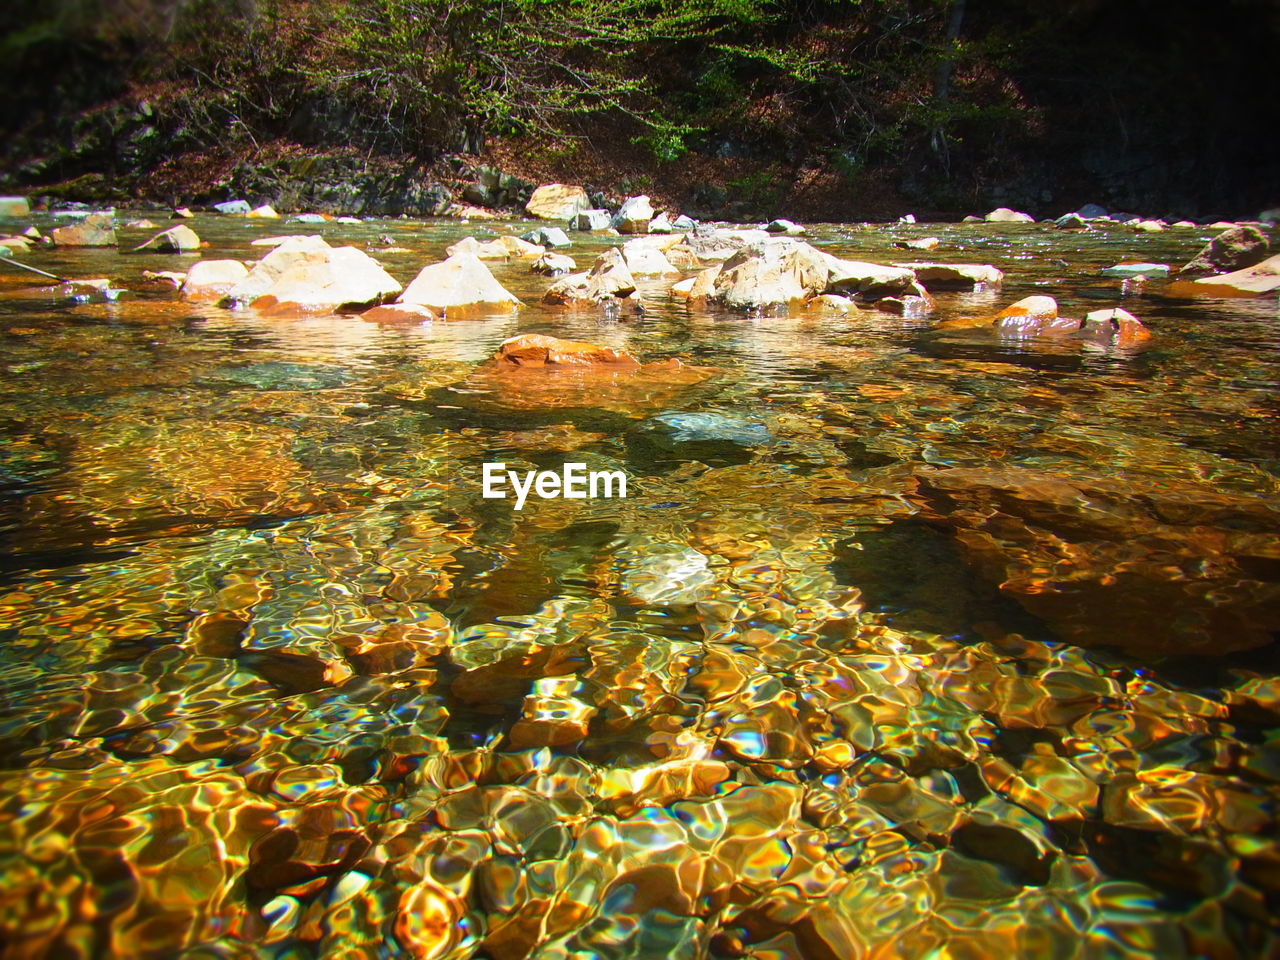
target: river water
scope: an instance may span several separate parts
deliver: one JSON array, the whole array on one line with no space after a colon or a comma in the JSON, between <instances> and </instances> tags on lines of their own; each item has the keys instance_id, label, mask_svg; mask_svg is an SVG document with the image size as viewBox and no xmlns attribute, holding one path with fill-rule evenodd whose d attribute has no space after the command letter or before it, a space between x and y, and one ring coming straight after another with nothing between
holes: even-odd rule
<instances>
[{"instance_id":1,"label":"river water","mask_svg":"<svg viewBox=\"0 0 1280 960\"><path fill-rule=\"evenodd\" d=\"M938 294L930 315L746 317L694 308L665 292L674 278L643 280L644 315L616 319L540 305L548 281L519 261L491 263L495 276L526 303L518 313L402 328L345 318L278 319L181 301L142 270L182 270L195 257L63 249L24 257L54 273L111 277L130 290L117 301L81 300L8 270L0 278L0 941L6 957L818 958L1258 957L1280 955L1280 689L1273 632L1280 627L1280 316L1275 298L1182 301L1098 275L1115 261L1186 262L1209 232L923 224L812 227L810 241L849 260L990 263L1006 271L1002 291ZM255 237L313 232L367 249L403 284L459 237L528 230L528 224L384 221L316 226L199 215L192 223L214 257L258 258ZM514 332L538 332L624 347L646 362L676 357L712 372L698 384L575 382L537 390L484 376L484 361ZM1030 293L1055 296L1064 315L1123 305L1154 333L1142 350L1009 339L946 321L983 317ZM495 460L522 471L578 462L629 476L627 499L484 500L480 465ZM577 234L571 253L583 268L615 239ZM892 245L928 234L942 241L931 254Z\"/></svg>"}]
</instances>

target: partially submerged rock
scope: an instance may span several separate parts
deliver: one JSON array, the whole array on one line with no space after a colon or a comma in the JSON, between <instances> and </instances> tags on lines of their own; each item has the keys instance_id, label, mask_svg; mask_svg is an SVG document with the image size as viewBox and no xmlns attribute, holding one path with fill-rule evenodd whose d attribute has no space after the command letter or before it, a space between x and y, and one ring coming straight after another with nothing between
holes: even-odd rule
<instances>
[{"instance_id":1,"label":"partially submerged rock","mask_svg":"<svg viewBox=\"0 0 1280 960\"><path fill-rule=\"evenodd\" d=\"M521 240L531 244L538 245L550 249L566 248L572 246L572 242L563 229L556 227L547 227L543 226L532 230L521 236Z\"/></svg>"},{"instance_id":2,"label":"partially submerged rock","mask_svg":"<svg viewBox=\"0 0 1280 960\"><path fill-rule=\"evenodd\" d=\"M227 297L235 286L245 280L249 274L248 268L238 260L225 259L221 260L202 260L191 265L180 288L180 294L184 299L195 300L220 301Z\"/></svg>"},{"instance_id":3,"label":"partially submerged rock","mask_svg":"<svg viewBox=\"0 0 1280 960\"><path fill-rule=\"evenodd\" d=\"M582 341L576 341L535 334L524 334L504 341L493 359L500 365L527 367L598 365L602 364L632 366L639 366L638 361L629 353L609 347Z\"/></svg>"},{"instance_id":4,"label":"partially submerged rock","mask_svg":"<svg viewBox=\"0 0 1280 960\"><path fill-rule=\"evenodd\" d=\"M280 216L270 204L264 204L260 206L252 209L245 215L251 218L274 219L278 219Z\"/></svg>"},{"instance_id":5,"label":"partially submerged rock","mask_svg":"<svg viewBox=\"0 0 1280 960\"><path fill-rule=\"evenodd\" d=\"M1192 281L1177 281L1164 288L1163 293L1172 296L1247 297L1266 295L1280 291L1280 255L1275 255L1257 264L1241 270Z\"/></svg>"},{"instance_id":6,"label":"partially submerged rock","mask_svg":"<svg viewBox=\"0 0 1280 960\"><path fill-rule=\"evenodd\" d=\"M929 262L914 262L899 265L914 272L915 279L929 291L940 290L965 290L998 288L1002 285L1004 277L1003 272L991 265L979 264L948 264Z\"/></svg>"},{"instance_id":7,"label":"partially submerged rock","mask_svg":"<svg viewBox=\"0 0 1280 960\"><path fill-rule=\"evenodd\" d=\"M1066 318L1059 318L1057 302L1051 297L1037 295L1024 298L1007 307L998 313L993 324L1000 333L1017 336L1034 336L1071 332L1079 328L1079 323Z\"/></svg>"},{"instance_id":8,"label":"partially submerged rock","mask_svg":"<svg viewBox=\"0 0 1280 960\"><path fill-rule=\"evenodd\" d=\"M874 299L885 296L894 296L907 292L916 280L916 275L913 269L903 266L890 266L858 261L845 260L823 253L828 265L828 281L825 291L857 295L865 299Z\"/></svg>"},{"instance_id":9,"label":"partially submerged rock","mask_svg":"<svg viewBox=\"0 0 1280 960\"><path fill-rule=\"evenodd\" d=\"M1257 228L1250 226L1236 226L1217 235L1186 264L1178 272L1178 279L1193 280L1242 270L1260 263L1268 257L1270 246L1267 237Z\"/></svg>"},{"instance_id":10,"label":"partially submerged rock","mask_svg":"<svg viewBox=\"0 0 1280 960\"><path fill-rule=\"evenodd\" d=\"M789 220L783 219L775 219L767 224L764 229L768 232L774 234L782 234L790 236L799 236L805 234L805 228Z\"/></svg>"},{"instance_id":11,"label":"partially submerged rock","mask_svg":"<svg viewBox=\"0 0 1280 960\"><path fill-rule=\"evenodd\" d=\"M598 257L589 272L570 275L556 282L544 296L544 301L551 304L570 305L603 304L613 300L631 298L636 292L636 284L621 249L614 247Z\"/></svg>"},{"instance_id":12,"label":"partially submerged rock","mask_svg":"<svg viewBox=\"0 0 1280 960\"><path fill-rule=\"evenodd\" d=\"M424 267L405 290L398 302L404 304L414 304L427 307L449 320L469 312L492 310L515 310L521 301L500 285L484 263L473 254L464 252L450 257L444 261Z\"/></svg>"},{"instance_id":13,"label":"partially submerged rock","mask_svg":"<svg viewBox=\"0 0 1280 960\"><path fill-rule=\"evenodd\" d=\"M1056 219L1053 223L1057 229L1070 230L1082 230L1087 229L1088 225L1086 220L1079 213L1068 213Z\"/></svg>"},{"instance_id":14,"label":"partially submerged rock","mask_svg":"<svg viewBox=\"0 0 1280 960\"><path fill-rule=\"evenodd\" d=\"M461 253L467 253L483 259L535 258L545 253L545 247L531 243L514 236L501 236L488 241L481 241L469 236L455 243L446 249L446 254L451 257Z\"/></svg>"},{"instance_id":15,"label":"partially submerged rock","mask_svg":"<svg viewBox=\"0 0 1280 960\"><path fill-rule=\"evenodd\" d=\"M532 271L546 275L555 276L561 276L571 273L576 270L576 261L568 255L548 252L539 257L531 266Z\"/></svg>"},{"instance_id":16,"label":"partially submerged rock","mask_svg":"<svg viewBox=\"0 0 1280 960\"><path fill-rule=\"evenodd\" d=\"M179 225L160 232L133 249L137 251L149 250L159 252L181 253L195 251L200 248L201 240L194 230L184 225Z\"/></svg>"},{"instance_id":17,"label":"partially submerged rock","mask_svg":"<svg viewBox=\"0 0 1280 960\"><path fill-rule=\"evenodd\" d=\"M1117 264L1103 269L1099 272L1102 276L1116 278L1131 278L1141 276L1149 279L1168 276L1170 269L1168 265L1142 262L1130 262Z\"/></svg>"},{"instance_id":18,"label":"partially submerged rock","mask_svg":"<svg viewBox=\"0 0 1280 960\"><path fill-rule=\"evenodd\" d=\"M251 211L251 207L249 203L242 199L237 199L213 204L212 209L216 212L226 215L248 215Z\"/></svg>"},{"instance_id":19,"label":"partially submerged rock","mask_svg":"<svg viewBox=\"0 0 1280 960\"><path fill-rule=\"evenodd\" d=\"M1150 339L1152 335L1141 321L1130 313L1120 308L1110 308L1087 313L1077 334L1082 338L1101 343L1123 347L1135 346Z\"/></svg>"},{"instance_id":20,"label":"partially submerged rock","mask_svg":"<svg viewBox=\"0 0 1280 960\"><path fill-rule=\"evenodd\" d=\"M433 321L437 318L434 312L428 308L420 305L400 303L393 303L376 306L360 314L361 319L369 322L395 324L416 324Z\"/></svg>"},{"instance_id":21,"label":"partially submerged rock","mask_svg":"<svg viewBox=\"0 0 1280 960\"><path fill-rule=\"evenodd\" d=\"M1017 302L999 313L993 325L1002 336L1027 337L1069 337L1108 346L1134 347L1150 339L1150 333L1142 322L1124 309L1115 308L1093 311L1082 320L1059 315L1056 301L1046 296L1032 296Z\"/></svg>"},{"instance_id":22,"label":"partially submerged rock","mask_svg":"<svg viewBox=\"0 0 1280 960\"><path fill-rule=\"evenodd\" d=\"M524 207L529 216L541 219L558 220L571 220L577 213L590 209L590 202L586 192L581 186L554 183L538 186Z\"/></svg>"},{"instance_id":23,"label":"partially submerged rock","mask_svg":"<svg viewBox=\"0 0 1280 960\"><path fill-rule=\"evenodd\" d=\"M106 214L91 214L80 223L52 229L51 235L55 245L66 247L108 247L116 245L116 237L112 217Z\"/></svg>"},{"instance_id":24,"label":"partially submerged rock","mask_svg":"<svg viewBox=\"0 0 1280 960\"><path fill-rule=\"evenodd\" d=\"M800 302L825 292L829 288L829 259L808 244L791 242L784 239L773 239L743 249L725 261L715 277L708 297L733 310L755 310Z\"/></svg>"},{"instance_id":25,"label":"partially submerged rock","mask_svg":"<svg viewBox=\"0 0 1280 960\"><path fill-rule=\"evenodd\" d=\"M1031 223L1035 222L1035 218L1028 214L1010 209L1005 207L1000 207L986 214L984 218L986 222L1015 223Z\"/></svg>"},{"instance_id":26,"label":"partially submerged rock","mask_svg":"<svg viewBox=\"0 0 1280 960\"><path fill-rule=\"evenodd\" d=\"M347 307L379 303L400 291L401 287L378 263L362 251L350 246L334 248L318 237L296 237L282 243L254 265L247 276L227 291L226 298L239 305L252 305L256 308L277 313L308 312L331 312Z\"/></svg>"}]
</instances>

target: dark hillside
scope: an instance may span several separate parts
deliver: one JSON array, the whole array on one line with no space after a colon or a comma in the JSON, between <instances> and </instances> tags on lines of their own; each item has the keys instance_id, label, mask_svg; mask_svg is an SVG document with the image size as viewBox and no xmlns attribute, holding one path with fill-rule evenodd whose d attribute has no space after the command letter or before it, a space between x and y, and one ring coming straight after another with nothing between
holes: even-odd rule
<instances>
[{"instance_id":1,"label":"dark hillside","mask_svg":"<svg viewBox=\"0 0 1280 960\"><path fill-rule=\"evenodd\" d=\"M1001 203L1050 214L1090 201L1160 215L1252 215L1280 200L1280 160L1269 142L1280 85L1272 59L1280 34L1280 8L1267 0L1230 0L1217 4L1147 0L912 0L652 0L517 0L496 5L486 0L10 0L1 12L0 113L3 188L79 199L200 201L242 194L287 205L424 214L455 198L482 163L527 180L565 178L611 194L642 190L704 213L845 218L886 216L909 209L925 215L955 215Z\"/></svg>"}]
</instances>

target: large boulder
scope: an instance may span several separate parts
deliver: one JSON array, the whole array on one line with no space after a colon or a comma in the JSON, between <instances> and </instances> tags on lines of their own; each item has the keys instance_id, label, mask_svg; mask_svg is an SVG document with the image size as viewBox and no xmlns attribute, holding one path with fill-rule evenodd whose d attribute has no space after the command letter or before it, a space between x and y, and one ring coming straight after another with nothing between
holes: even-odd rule
<instances>
[{"instance_id":1,"label":"large boulder","mask_svg":"<svg viewBox=\"0 0 1280 960\"><path fill-rule=\"evenodd\" d=\"M535 189L525 207L526 212L529 216L541 219L558 220L569 220L581 211L588 210L591 206L586 191L580 186L553 183L540 186Z\"/></svg>"},{"instance_id":2,"label":"large boulder","mask_svg":"<svg viewBox=\"0 0 1280 960\"><path fill-rule=\"evenodd\" d=\"M1255 265L1267 259L1270 250L1268 238L1257 228L1250 226L1236 226L1217 235L1189 262L1178 271L1178 279L1193 280L1238 271Z\"/></svg>"},{"instance_id":3,"label":"large boulder","mask_svg":"<svg viewBox=\"0 0 1280 960\"><path fill-rule=\"evenodd\" d=\"M775 238L744 248L724 262L714 278L709 298L735 310L756 310L802 302L828 290L829 258L808 244L781 238Z\"/></svg>"},{"instance_id":4,"label":"large boulder","mask_svg":"<svg viewBox=\"0 0 1280 960\"><path fill-rule=\"evenodd\" d=\"M1259 497L1230 494L1211 486L1178 482L1059 476L1030 469L958 468L917 473L926 519L953 532L958 548L975 569L1068 641L1084 646L1116 646L1136 656L1186 655L1217 656L1269 645L1280 628L1280 587L1276 573L1280 552L1280 504Z\"/></svg>"},{"instance_id":5,"label":"large boulder","mask_svg":"<svg viewBox=\"0 0 1280 960\"><path fill-rule=\"evenodd\" d=\"M116 237L112 217L106 214L91 214L80 223L64 227L55 228L50 232L54 245L68 247L108 247L116 245Z\"/></svg>"},{"instance_id":6,"label":"large boulder","mask_svg":"<svg viewBox=\"0 0 1280 960\"><path fill-rule=\"evenodd\" d=\"M201 240L194 230L184 225L179 225L158 233L143 243L135 247L135 251L148 251L178 253L195 251L200 248Z\"/></svg>"},{"instance_id":7,"label":"large boulder","mask_svg":"<svg viewBox=\"0 0 1280 960\"><path fill-rule=\"evenodd\" d=\"M622 249L612 248L597 258L590 271L567 276L553 284L544 297L544 301L551 304L568 305L599 304L621 299L631 299L636 293L636 283L628 267Z\"/></svg>"},{"instance_id":8,"label":"large boulder","mask_svg":"<svg viewBox=\"0 0 1280 960\"><path fill-rule=\"evenodd\" d=\"M621 233L626 234L642 234L648 232L649 225L655 216L655 211L647 195L639 195L628 199L623 203L618 212L612 219L611 225Z\"/></svg>"},{"instance_id":9,"label":"large boulder","mask_svg":"<svg viewBox=\"0 0 1280 960\"><path fill-rule=\"evenodd\" d=\"M346 246L332 249L324 261L305 260L285 269L262 295L253 301L254 308L275 313L334 312L341 309L381 303L400 292L402 288L375 260L355 247Z\"/></svg>"},{"instance_id":10,"label":"large boulder","mask_svg":"<svg viewBox=\"0 0 1280 960\"><path fill-rule=\"evenodd\" d=\"M24 217L29 215L30 209L27 198L23 197L0 197L0 216L7 217Z\"/></svg>"},{"instance_id":11,"label":"large boulder","mask_svg":"<svg viewBox=\"0 0 1280 960\"><path fill-rule=\"evenodd\" d=\"M965 290L998 288L1002 285L1004 276L1001 270L990 265L972 264L947 264L928 262L915 262L899 265L914 272L916 278L928 291L941 290Z\"/></svg>"},{"instance_id":12,"label":"large boulder","mask_svg":"<svg viewBox=\"0 0 1280 960\"><path fill-rule=\"evenodd\" d=\"M398 302L428 307L448 319L474 311L513 310L519 306L519 299L501 286L485 264L473 254L464 252L449 257L442 262L425 266L405 290Z\"/></svg>"},{"instance_id":13,"label":"large boulder","mask_svg":"<svg viewBox=\"0 0 1280 960\"><path fill-rule=\"evenodd\" d=\"M451 257L461 253L468 253L482 259L537 258L545 252L545 248L514 236L501 236L488 241L480 241L473 237L468 236L446 248L446 255Z\"/></svg>"},{"instance_id":14,"label":"large boulder","mask_svg":"<svg viewBox=\"0 0 1280 960\"><path fill-rule=\"evenodd\" d=\"M984 216L985 222L1014 223L1035 223L1035 218L1028 214L1003 207L999 207Z\"/></svg>"},{"instance_id":15,"label":"large boulder","mask_svg":"<svg viewBox=\"0 0 1280 960\"><path fill-rule=\"evenodd\" d=\"M320 236L296 236L283 239L265 256L254 264L245 278L228 291L227 299L241 305L247 305L265 293L285 271L304 263L319 263L327 261L332 249Z\"/></svg>"},{"instance_id":16,"label":"large boulder","mask_svg":"<svg viewBox=\"0 0 1280 960\"><path fill-rule=\"evenodd\" d=\"M206 260L198 261L189 268L180 287L180 294L184 299L197 300L220 301L227 297L233 288L248 277L249 271L244 264L237 260L226 259L224 260Z\"/></svg>"}]
</instances>

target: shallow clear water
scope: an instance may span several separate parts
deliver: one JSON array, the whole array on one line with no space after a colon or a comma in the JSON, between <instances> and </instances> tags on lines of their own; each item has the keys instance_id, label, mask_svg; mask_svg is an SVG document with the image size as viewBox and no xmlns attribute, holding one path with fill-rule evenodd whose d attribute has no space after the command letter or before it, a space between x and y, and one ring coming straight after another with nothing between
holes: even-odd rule
<instances>
[{"instance_id":1,"label":"shallow clear water","mask_svg":"<svg viewBox=\"0 0 1280 960\"><path fill-rule=\"evenodd\" d=\"M1221 957L1277 954L1280 685L1272 636L1280 626L1280 432L1276 431L1280 325L1276 299L1183 301L1098 278L1098 268L1121 260L1185 263L1209 236L1197 230L1138 236L1119 226L1081 235L996 224L814 228L812 242L849 259L993 263L1007 273L1003 291L939 294L929 317L743 317L694 309L665 293L673 278L641 282L645 315L621 321L539 305L548 282L519 261L490 265L526 305L518 314L394 329L353 318L274 319L192 303L138 282L144 269L182 270L195 256L39 250L18 259L73 276L111 276L133 290L115 303L81 302L7 270L0 280L0 938L10 957L319 957ZM517 330L584 339L714 369L708 380L530 388L484 376L484 361ZM404 284L460 236L508 232L508 225L387 221L319 227L200 216L192 223L214 257L258 258L251 239L291 231L364 246L386 233L408 252L374 255ZM1155 334L1140 352L1021 341L939 323L984 316L1032 292L1053 295L1066 315L1123 304ZM566 460L629 474L626 500L483 500L480 464L557 469ZM583 268L613 240L578 234L570 252ZM940 236L934 253L894 249L893 240Z\"/></svg>"}]
</instances>

